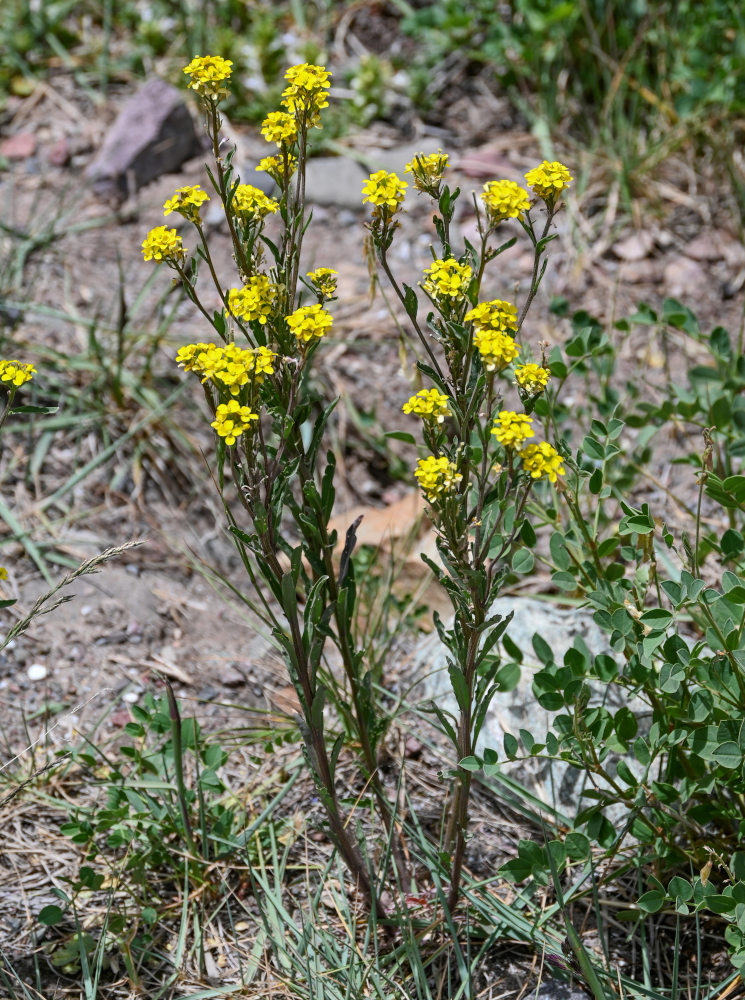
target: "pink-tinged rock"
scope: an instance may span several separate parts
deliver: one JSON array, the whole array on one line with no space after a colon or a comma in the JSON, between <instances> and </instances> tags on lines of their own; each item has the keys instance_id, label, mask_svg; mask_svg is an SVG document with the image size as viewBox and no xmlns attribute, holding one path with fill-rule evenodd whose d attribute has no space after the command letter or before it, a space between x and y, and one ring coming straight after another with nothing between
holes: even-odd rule
<instances>
[{"instance_id":1,"label":"pink-tinged rock","mask_svg":"<svg viewBox=\"0 0 745 1000\"><path fill-rule=\"evenodd\" d=\"M9 159L22 160L33 156L37 148L37 140L35 135L29 132L25 132L9 136L0 143L0 156Z\"/></svg>"},{"instance_id":2,"label":"pink-tinged rock","mask_svg":"<svg viewBox=\"0 0 745 1000\"><path fill-rule=\"evenodd\" d=\"M630 262L639 261L645 259L653 248L654 242L654 238L650 232L644 231L638 231L613 245L612 250L615 256L622 261Z\"/></svg>"},{"instance_id":3,"label":"pink-tinged rock","mask_svg":"<svg viewBox=\"0 0 745 1000\"><path fill-rule=\"evenodd\" d=\"M513 163L502 152L503 146L486 145L463 153L454 163L455 168L461 171L468 177L490 179L511 179L525 185L524 177Z\"/></svg>"},{"instance_id":4,"label":"pink-tinged rock","mask_svg":"<svg viewBox=\"0 0 745 1000\"><path fill-rule=\"evenodd\" d=\"M693 295L702 292L709 286L710 282L706 273L699 263L687 257L680 257L667 264L664 271L664 282L666 291L669 296L676 298L689 298Z\"/></svg>"},{"instance_id":5,"label":"pink-tinged rock","mask_svg":"<svg viewBox=\"0 0 745 1000\"><path fill-rule=\"evenodd\" d=\"M68 140L63 136L53 144L49 149L47 156L49 163L54 166L61 167L66 166L70 159L71 153Z\"/></svg>"},{"instance_id":6,"label":"pink-tinged rock","mask_svg":"<svg viewBox=\"0 0 745 1000\"><path fill-rule=\"evenodd\" d=\"M184 161L198 154L203 149L193 121L180 92L162 80L151 79L124 105L117 118L107 133L100 151L85 172L96 193L102 196L124 197L165 173L177 171Z\"/></svg>"},{"instance_id":7,"label":"pink-tinged rock","mask_svg":"<svg viewBox=\"0 0 745 1000\"><path fill-rule=\"evenodd\" d=\"M711 231L703 231L686 245L684 249L686 256L697 261L710 261L710 262L722 260L724 256L721 240L718 234Z\"/></svg>"}]
</instances>

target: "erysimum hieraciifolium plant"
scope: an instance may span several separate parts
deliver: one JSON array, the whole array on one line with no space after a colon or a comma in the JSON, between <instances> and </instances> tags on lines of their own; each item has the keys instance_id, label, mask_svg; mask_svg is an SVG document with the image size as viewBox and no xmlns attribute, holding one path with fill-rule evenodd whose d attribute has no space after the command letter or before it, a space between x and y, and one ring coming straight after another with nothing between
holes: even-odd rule
<instances>
[{"instance_id":1,"label":"erysimum hieraciifolium plant","mask_svg":"<svg viewBox=\"0 0 745 1000\"><path fill-rule=\"evenodd\" d=\"M391 718L378 701L368 651L357 643L353 626L357 596L352 558L356 524L351 525L335 560L336 534L329 526L334 504L334 455L324 449L326 424L334 408L314 394L310 371L334 320L327 306L336 296L337 272L327 265L302 274L301 251L309 219L305 201L305 173L309 139L327 105L330 79L325 67L305 64L289 68L280 109L267 115L260 131L275 150L257 165L277 183L275 198L234 176L232 152L222 153L220 107L232 70L228 59L197 56L184 70L202 103L216 166L207 170L211 192L196 185L179 189L164 205L165 214L178 213L192 225L197 247L190 259L178 231L163 224L150 231L143 243L144 258L167 263L215 332L215 340L181 347L176 360L200 380L216 438L217 480L231 531L256 596L243 597L274 632L301 705L300 729L308 762L327 816L330 835L371 908L380 918L391 914L382 888L407 890L411 878L395 812L380 779L379 756ZM563 165L543 163L527 180L547 208L544 230L536 234L529 192L507 180L486 185L479 251L470 246L456 259L449 244L455 197L442 182L447 156L416 157L410 166L416 186L439 200L441 215L436 221L443 250L423 277L422 294L433 304L426 334L417 324L417 293L396 283L386 260L407 185L393 174L374 173L362 192L374 208L369 232L383 267L404 302L428 356L419 366L432 385L414 395L403 409L422 420L428 454L414 472L429 503L438 529L443 566L435 569L454 600L455 625L440 631L454 654L451 674L461 714L457 732L442 713L439 718L465 765L457 770L448 849L453 851L450 906L457 902L468 814L468 763L489 696L498 682L489 654L507 623L489 619L489 610L514 549L533 540L523 512L533 483L545 479L556 484L563 473L562 459L551 443L537 439L529 412L546 385L549 372L515 341L542 276L542 262L561 191L572 180ZM528 295L521 308L500 300L478 302L485 265L504 249L488 245L501 222L511 218L520 220L535 246L535 264ZM383 852L366 851L336 790L336 764L344 746L356 754L370 802L387 838ZM226 284L217 273L201 222L201 206L215 196L225 209L238 275L234 284ZM198 262L206 265L222 306L210 313L197 290ZM333 701L342 729L330 734L324 712L325 701ZM326 654L332 645L343 668L342 680L329 668ZM279 221L279 235L270 239L265 226L270 215ZM237 489L231 501L224 485L228 471ZM507 409L508 392L520 410ZM375 871L370 859L377 854L383 859Z\"/></svg>"},{"instance_id":2,"label":"erysimum hieraciifolium plant","mask_svg":"<svg viewBox=\"0 0 745 1000\"><path fill-rule=\"evenodd\" d=\"M0 431L13 410L13 403L19 389L31 380L37 371L32 364L16 360L0 359ZM8 574L6 568L0 565L0 581L7 580ZM0 608L11 606L15 601L0 599Z\"/></svg>"},{"instance_id":3,"label":"erysimum hieraciifolium plant","mask_svg":"<svg viewBox=\"0 0 745 1000\"><path fill-rule=\"evenodd\" d=\"M439 634L449 652L448 667L458 711L455 726L438 705L431 706L458 756L443 848L450 857L450 908L457 904L466 841L471 772L480 765L473 751L491 699L500 686L500 661L494 650L511 619L490 612L511 565L524 569L533 564L530 549L537 537L524 511L535 482L545 480L559 487L564 471L563 459L552 443L538 438L531 413L551 376L543 358L536 363L522 335L523 325L546 268L546 248L555 235L551 231L562 193L573 179L563 164L544 162L524 176L534 195L511 179L487 182L476 205L479 242L454 251L451 229L458 193L444 182L448 157L440 152L416 157L405 167L416 189L436 203L435 225L439 246L420 283L420 293L396 280L387 257L398 227L407 183L385 170L372 174L362 191L373 209L368 229L377 260L409 317L423 358L416 364L427 385L404 404L404 412L420 418L422 439L429 454L419 460L415 473L435 526L440 564L426 560L450 597L454 618L450 626L435 618ZM530 285L521 307L502 299L482 300L480 292L487 265L516 242L512 237L497 245L511 219L521 225L535 249ZM538 204L545 215L541 227L532 216ZM422 292L427 302L425 317L420 314Z\"/></svg>"}]
</instances>

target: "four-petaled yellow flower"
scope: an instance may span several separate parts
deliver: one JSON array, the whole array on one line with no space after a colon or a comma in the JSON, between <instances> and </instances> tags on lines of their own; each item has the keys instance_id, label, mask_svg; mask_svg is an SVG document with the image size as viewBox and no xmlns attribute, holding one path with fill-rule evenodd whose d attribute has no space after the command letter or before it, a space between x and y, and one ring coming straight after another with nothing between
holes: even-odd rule
<instances>
[{"instance_id":1,"label":"four-petaled yellow flower","mask_svg":"<svg viewBox=\"0 0 745 1000\"><path fill-rule=\"evenodd\" d=\"M264 325L272 311L276 291L269 278L263 274L259 274L250 277L247 282L242 288L228 290L228 306L230 311L235 317L250 322L257 321Z\"/></svg>"},{"instance_id":2,"label":"four-petaled yellow flower","mask_svg":"<svg viewBox=\"0 0 745 1000\"><path fill-rule=\"evenodd\" d=\"M520 347L509 334L487 328L482 330L477 330L474 334L474 345L479 352L485 369L489 372L502 369L512 362L518 355Z\"/></svg>"},{"instance_id":3,"label":"four-petaled yellow flower","mask_svg":"<svg viewBox=\"0 0 745 1000\"><path fill-rule=\"evenodd\" d=\"M440 151L430 154L417 154L411 162L407 163L404 173L412 173L414 180L414 184L417 189L426 193L432 193L436 191L443 174L448 165L448 155Z\"/></svg>"},{"instance_id":4,"label":"four-petaled yellow flower","mask_svg":"<svg viewBox=\"0 0 745 1000\"><path fill-rule=\"evenodd\" d=\"M191 77L188 86L202 96L215 99L227 95L228 91L224 85L231 75L233 62L218 56L195 57L182 71Z\"/></svg>"},{"instance_id":5,"label":"four-petaled yellow flower","mask_svg":"<svg viewBox=\"0 0 745 1000\"><path fill-rule=\"evenodd\" d=\"M539 166L529 171L525 176L526 181L536 195L552 206L563 190L569 186L573 179L567 167L557 161L550 162L544 160Z\"/></svg>"},{"instance_id":6,"label":"four-petaled yellow flower","mask_svg":"<svg viewBox=\"0 0 745 1000\"><path fill-rule=\"evenodd\" d=\"M159 261L164 260L169 263L180 262L185 256L186 251L182 244L181 238L176 231L165 226L160 226L150 230L142 244L143 256L145 261L154 260Z\"/></svg>"},{"instance_id":7,"label":"four-petaled yellow flower","mask_svg":"<svg viewBox=\"0 0 745 1000\"><path fill-rule=\"evenodd\" d=\"M536 444L531 443L525 447L521 453L523 468L535 479L546 477L553 483L557 481L557 475L565 475L565 470L563 466L563 459L557 452L554 447L547 442L544 441Z\"/></svg>"},{"instance_id":8,"label":"four-petaled yellow flower","mask_svg":"<svg viewBox=\"0 0 745 1000\"><path fill-rule=\"evenodd\" d=\"M319 125L319 111L328 106L328 91L330 87L330 73L322 66L304 63L290 67L284 75L289 84L282 93L282 104L292 115L305 115L308 125Z\"/></svg>"},{"instance_id":9,"label":"four-petaled yellow flower","mask_svg":"<svg viewBox=\"0 0 745 1000\"><path fill-rule=\"evenodd\" d=\"M532 395L538 395L546 388L550 375L549 370L534 363L527 363L515 368L515 375L516 381L519 387L526 392Z\"/></svg>"},{"instance_id":10,"label":"four-petaled yellow flower","mask_svg":"<svg viewBox=\"0 0 745 1000\"><path fill-rule=\"evenodd\" d=\"M445 260L435 260L431 266L424 272L426 279L422 287L435 299L460 299L465 296L472 277L472 269L470 265L460 263L454 258L449 258Z\"/></svg>"},{"instance_id":11,"label":"four-petaled yellow flower","mask_svg":"<svg viewBox=\"0 0 745 1000\"><path fill-rule=\"evenodd\" d=\"M164 216L177 212L190 221L201 226L200 206L209 199L209 195L197 185L178 188L173 196L164 205Z\"/></svg>"},{"instance_id":12,"label":"four-petaled yellow flower","mask_svg":"<svg viewBox=\"0 0 745 1000\"><path fill-rule=\"evenodd\" d=\"M330 299L335 295L337 284L337 271L330 268L321 267L309 272L305 275L309 278L314 289L321 298Z\"/></svg>"},{"instance_id":13,"label":"four-petaled yellow flower","mask_svg":"<svg viewBox=\"0 0 745 1000\"><path fill-rule=\"evenodd\" d=\"M462 480L462 475L457 472L457 466L446 457L437 458L432 455L424 459L420 459L414 474L427 498L431 501L438 498L444 493L449 491Z\"/></svg>"},{"instance_id":14,"label":"four-petaled yellow flower","mask_svg":"<svg viewBox=\"0 0 745 1000\"><path fill-rule=\"evenodd\" d=\"M1 566L0 567L0 580L4 581L8 579L8 573L6 568Z\"/></svg>"},{"instance_id":15,"label":"four-petaled yellow flower","mask_svg":"<svg viewBox=\"0 0 745 1000\"><path fill-rule=\"evenodd\" d=\"M532 419L525 414L519 414L513 411L502 410L499 415L491 432L505 448L520 450L527 439L535 436L532 427Z\"/></svg>"},{"instance_id":16,"label":"four-petaled yellow flower","mask_svg":"<svg viewBox=\"0 0 745 1000\"><path fill-rule=\"evenodd\" d=\"M363 203L370 202L378 209L386 209L388 216L397 213L402 207L405 195L405 190L408 186L407 182L400 179L395 173L380 170L371 174L363 186L362 192L365 196Z\"/></svg>"},{"instance_id":17,"label":"four-petaled yellow flower","mask_svg":"<svg viewBox=\"0 0 745 1000\"><path fill-rule=\"evenodd\" d=\"M261 133L268 142L274 142L279 146L292 144L297 139L297 124L293 115L283 111L270 112L262 123Z\"/></svg>"},{"instance_id":18,"label":"four-petaled yellow flower","mask_svg":"<svg viewBox=\"0 0 745 1000\"><path fill-rule=\"evenodd\" d=\"M449 405L449 398L434 388L428 390L422 389L408 400L402 407L404 414L415 414L426 420L442 423L445 417L452 415Z\"/></svg>"},{"instance_id":19,"label":"four-petaled yellow flower","mask_svg":"<svg viewBox=\"0 0 745 1000\"><path fill-rule=\"evenodd\" d=\"M232 212L247 218L262 219L267 215L278 211L279 205L277 201L267 196L257 187L247 184L239 184L236 188L231 202Z\"/></svg>"},{"instance_id":20,"label":"four-petaled yellow flower","mask_svg":"<svg viewBox=\"0 0 745 1000\"><path fill-rule=\"evenodd\" d=\"M35 367L30 363L25 363L15 360L0 360L0 382L9 383L11 387L17 388L31 380L33 375L37 373Z\"/></svg>"},{"instance_id":21,"label":"four-petaled yellow flower","mask_svg":"<svg viewBox=\"0 0 745 1000\"><path fill-rule=\"evenodd\" d=\"M226 404L221 404L217 407L215 420L211 424L219 436L225 439L225 443L229 446L235 445L236 439L251 429L251 423L258 420L258 415L252 412L250 407L241 405L237 400L232 399Z\"/></svg>"},{"instance_id":22,"label":"four-petaled yellow flower","mask_svg":"<svg viewBox=\"0 0 745 1000\"><path fill-rule=\"evenodd\" d=\"M287 168L287 173L290 178L294 175L297 165L297 158L292 156L275 155L268 157L262 158L256 167L256 171L267 172L277 184L279 187L283 187L285 176L285 168Z\"/></svg>"},{"instance_id":23,"label":"four-petaled yellow flower","mask_svg":"<svg viewBox=\"0 0 745 1000\"><path fill-rule=\"evenodd\" d=\"M503 332L515 329L517 324L517 308L508 301L500 300L492 300L480 304L465 314L464 322L474 322L474 330L492 330Z\"/></svg>"},{"instance_id":24,"label":"four-petaled yellow flower","mask_svg":"<svg viewBox=\"0 0 745 1000\"><path fill-rule=\"evenodd\" d=\"M333 320L331 315L323 309L319 303L313 305L300 307L286 318L287 323L299 342L306 343L313 339L322 337L331 328Z\"/></svg>"},{"instance_id":25,"label":"four-petaled yellow flower","mask_svg":"<svg viewBox=\"0 0 745 1000\"><path fill-rule=\"evenodd\" d=\"M530 201L528 193L519 185L515 182L510 180L494 180L485 184L481 197L485 205L489 224L493 226L508 218L521 218L523 212L530 208Z\"/></svg>"}]
</instances>

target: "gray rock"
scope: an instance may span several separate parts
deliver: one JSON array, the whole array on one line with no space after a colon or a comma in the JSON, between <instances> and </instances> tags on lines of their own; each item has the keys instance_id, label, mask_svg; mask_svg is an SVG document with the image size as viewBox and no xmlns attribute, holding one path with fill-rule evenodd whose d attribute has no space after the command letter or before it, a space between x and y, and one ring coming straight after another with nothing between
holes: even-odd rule
<instances>
[{"instance_id":1,"label":"gray rock","mask_svg":"<svg viewBox=\"0 0 745 1000\"><path fill-rule=\"evenodd\" d=\"M362 186L369 175L360 164L346 157L319 157L308 160L306 171L306 195L309 202L324 205L332 205L361 212L363 208Z\"/></svg>"},{"instance_id":2,"label":"gray rock","mask_svg":"<svg viewBox=\"0 0 745 1000\"><path fill-rule=\"evenodd\" d=\"M506 635L523 651L521 679L514 690L496 695L491 703L476 749L479 754L487 747L497 749L504 773L545 802L571 818L590 801L579 798L586 779L584 773L562 762L533 759L511 762L504 759L503 747L505 733L518 736L520 729L528 730L536 742L543 742L557 713L548 711L539 705L532 691L533 676L542 667L531 646L536 632L551 646L555 662L561 663L567 650L576 644L584 643L593 656L603 653L613 655L608 645L606 634L593 622L591 610L562 608L530 598L510 597L496 601L492 612L503 616L515 611ZM446 651L434 632L420 643L414 655L415 668L423 677L416 690L435 702L442 708L455 714L456 708L446 664ZM641 719L647 707L639 700L630 703L624 690L614 685L597 684L592 690L590 705L604 704L611 712L628 705ZM621 821L626 811L623 806L605 813L614 822ZM633 772L638 773L640 765L630 756L626 761Z\"/></svg>"},{"instance_id":3,"label":"gray rock","mask_svg":"<svg viewBox=\"0 0 745 1000\"><path fill-rule=\"evenodd\" d=\"M161 79L151 79L144 84L124 106L106 135L99 153L86 169L86 176L97 195L125 197L165 173L177 171L184 162L202 151L202 145L187 107L179 91Z\"/></svg>"}]
</instances>

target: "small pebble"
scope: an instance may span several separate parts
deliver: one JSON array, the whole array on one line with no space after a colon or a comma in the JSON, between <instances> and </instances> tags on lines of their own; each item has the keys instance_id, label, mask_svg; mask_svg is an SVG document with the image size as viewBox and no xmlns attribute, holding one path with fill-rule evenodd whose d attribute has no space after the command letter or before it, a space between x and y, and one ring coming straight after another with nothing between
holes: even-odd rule
<instances>
[{"instance_id":1,"label":"small pebble","mask_svg":"<svg viewBox=\"0 0 745 1000\"><path fill-rule=\"evenodd\" d=\"M139 692L129 691L122 696L124 701L131 704L137 702L139 698Z\"/></svg>"},{"instance_id":2,"label":"small pebble","mask_svg":"<svg viewBox=\"0 0 745 1000\"><path fill-rule=\"evenodd\" d=\"M30 681L39 681L45 679L48 672L46 667L43 664L35 663L27 668L27 675Z\"/></svg>"}]
</instances>

